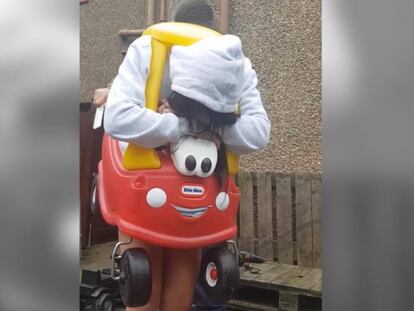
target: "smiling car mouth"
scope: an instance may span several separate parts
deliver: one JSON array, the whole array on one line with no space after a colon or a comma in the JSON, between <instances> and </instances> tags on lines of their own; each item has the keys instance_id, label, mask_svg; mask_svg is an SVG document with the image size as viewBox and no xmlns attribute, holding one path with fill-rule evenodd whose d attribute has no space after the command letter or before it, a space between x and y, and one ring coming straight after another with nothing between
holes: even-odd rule
<instances>
[{"instance_id":1,"label":"smiling car mouth","mask_svg":"<svg viewBox=\"0 0 414 311\"><path fill-rule=\"evenodd\" d=\"M194 219L202 216L207 210L207 209L212 206L206 206L195 208L187 208L174 205L172 205L181 215L187 218L191 218Z\"/></svg>"}]
</instances>

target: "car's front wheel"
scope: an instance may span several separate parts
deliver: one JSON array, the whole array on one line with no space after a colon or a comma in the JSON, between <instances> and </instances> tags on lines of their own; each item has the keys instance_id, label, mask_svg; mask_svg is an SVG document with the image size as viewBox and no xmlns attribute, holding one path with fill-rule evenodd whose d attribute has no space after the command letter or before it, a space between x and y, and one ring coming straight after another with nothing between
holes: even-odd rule
<instances>
[{"instance_id":1,"label":"car's front wheel","mask_svg":"<svg viewBox=\"0 0 414 311\"><path fill-rule=\"evenodd\" d=\"M122 300L127 307L138 307L146 305L150 299L152 287L152 274L149 256L145 250L141 248L132 248L126 250L122 255L120 261L120 274L119 287Z\"/></svg>"}]
</instances>

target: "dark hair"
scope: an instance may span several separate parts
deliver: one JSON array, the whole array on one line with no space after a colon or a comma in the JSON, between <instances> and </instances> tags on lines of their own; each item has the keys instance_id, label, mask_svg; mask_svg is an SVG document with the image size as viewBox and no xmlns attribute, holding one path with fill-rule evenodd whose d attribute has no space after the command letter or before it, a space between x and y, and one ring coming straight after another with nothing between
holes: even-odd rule
<instances>
[{"instance_id":1,"label":"dark hair","mask_svg":"<svg viewBox=\"0 0 414 311\"><path fill-rule=\"evenodd\" d=\"M190 131L194 134L199 134L203 132L208 132L212 133L221 128L235 123L238 117L236 113L219 113L208 108L199 102L173 91L168 98L168 102L176 115L188 119L190 126ZM216 170L218 181L221 186L225 185L227 189L227 163L224 144L221 144L218 153L218 160Z\"/></svg>"},{"instance_id":2,"label":"dark hair","mask_svg":"<svg viewBox=\"0 0 414 311\"><path fill-rule=\"evenodd\" d=\"M195 24L203 26L210 28L214 28L214 14L212 9L206 1L202 0L182 0L177 6L173 14L173 20L176 22L182 22Z\"/></svg>"},{"instance_id":3,"label":"dark hair","mask_svg":"<svg viewBox=\"0 0 414 311\"><path fill-rule=\"evenodd\" d=\"M222 113L214 111L199 102L174 91L173 91L168 98L168 101L177 116L189 119L191 125L196 120L198 130L201 126L201 131L208 130L214 131L225 126L234 124L237 120L237 116L235 112L227 113Z\"/></svg>"}]
</instances>

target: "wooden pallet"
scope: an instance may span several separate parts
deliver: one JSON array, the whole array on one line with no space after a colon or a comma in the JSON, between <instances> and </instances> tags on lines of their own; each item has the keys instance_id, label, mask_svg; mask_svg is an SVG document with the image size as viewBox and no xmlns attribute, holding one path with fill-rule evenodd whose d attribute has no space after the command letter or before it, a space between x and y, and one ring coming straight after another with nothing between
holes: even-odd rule
<instances>
[{"instance_id":1,"label":"wooden pallet","mask_svg":"<svg viewBox=\"0 0 414 311\"><path fill-rule=\"evenodd\" d=\"M274 298L273 302L264 302L265 298L260 298L256 295L252 298L247 298L248 295L239 292L239 296L229 302L228 305L233 310L259 310L274 311L278 310L283 311L296 311L300 310L300 297L306 297L321 298L322 294L322 271L318 268L303 267L275 262L260 264L254 264L252 266L261 270L257 273L252 273L242 268L241 271L241 288L245 290L260 290L273 292Z\"/></svg>"},{"instance_id":2,"label":"wooden pallet","mask_svg":"<svg viewBox=\"0 0 414 311\"><path fill-rule=\"evenodd\" d=\"M300 297L309 297L320 302L322 285L321 276L321 224L322 206L321 175L313 173L297 173L293 174L281 173L277 174L241 172L237 178L241 193L240 202L238 246L240 250L252 252L269 259L268 263L256 265L262 272L255 274L241 270L241 288L267 290L273 293L273 301L261 296L260 291L253 300L246 291L240 292L238 297L229 303L229 307L235 310L299 310Z\"/></svg>"},{"instance_id":3,"label":"wooden pallet","mask_svg":"<svg viewBox=\"0 0 414 311\"><path fill-rule=\"evenodd\" d=\"M321 232L322 202L321 175L314 173L304 173L298 174L278 173L274 174L262 173L241 172L238 177L238 182L240 189L239 230L238 242L240 250L252 252L267 258L271 261L276 260L281 263L292 264L307 267L321 267Z\"/></svg>"}]
</instances>

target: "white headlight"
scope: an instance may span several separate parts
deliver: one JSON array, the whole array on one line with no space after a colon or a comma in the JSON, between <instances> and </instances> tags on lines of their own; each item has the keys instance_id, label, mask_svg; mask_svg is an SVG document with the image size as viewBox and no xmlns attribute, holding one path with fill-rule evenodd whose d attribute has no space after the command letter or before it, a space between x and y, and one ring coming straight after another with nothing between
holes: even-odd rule
<instances>
[{"instance_id":1,"label":"white headlight","mask_svg":"<svg viewBox=\"0 0 414 311\"><path fill-rule=\"evenodd\" d=\"M159 188L154 188L147 192L146 200L149 206L153 207L154 208L159 208L163 206L166 202L167 200L167 196L164 190L163 190Z\"/></svg>"},{"instance_id":2,"label":"white headlight","mask_svg":"<svg viewBox=\"0 0 414 311\"><path fill-rule=\"evenodd\" d=\"M228 194L224 192L221 192L217 195L216 200L216 207L220 210L222 211L228 208L229 204L229 198Z\"/></svg>"}]
</instances>

